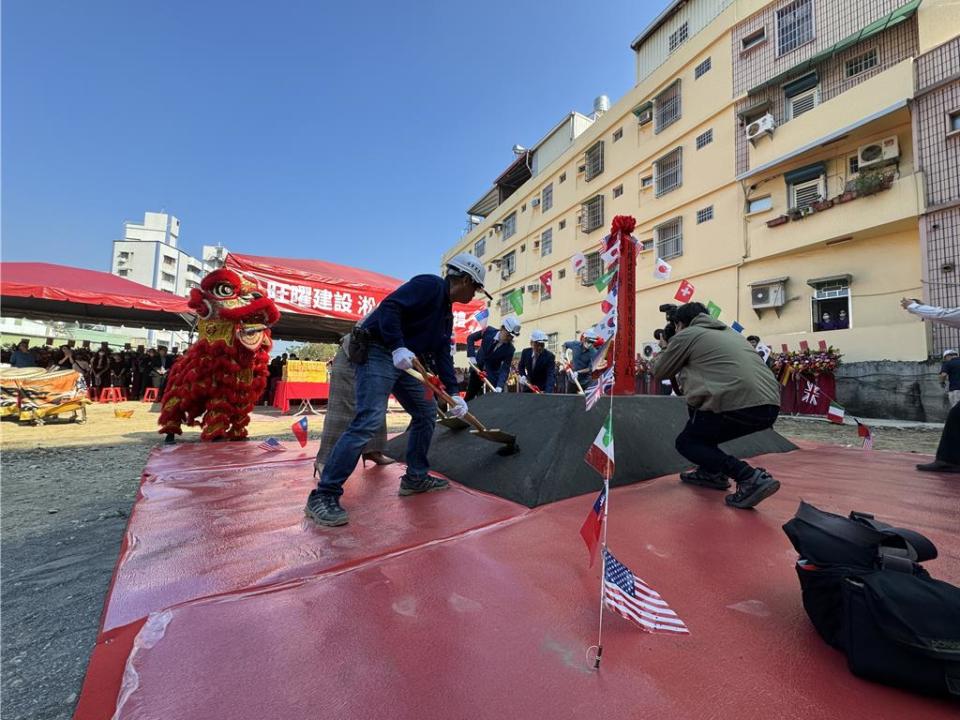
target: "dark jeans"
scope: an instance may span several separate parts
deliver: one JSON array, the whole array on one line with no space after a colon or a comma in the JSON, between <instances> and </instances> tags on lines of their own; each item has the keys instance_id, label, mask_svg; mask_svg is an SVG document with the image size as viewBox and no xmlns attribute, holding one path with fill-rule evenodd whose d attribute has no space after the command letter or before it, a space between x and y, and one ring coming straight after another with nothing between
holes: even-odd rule
<instances>
[{"instance_id":1,"label":"dark jeans","mask_svg":"<svg viewBox=\"0 0 960 720\"><path fill-rule=\"evenodd\" d=\"M779 407L772 405L763 405L727 412L717 413L689 408L690 418L684 429L676 439L675 446L680 454L707 472L721 473L739 482L748 480L755 470L745 462L725 453L718 448L719 444L772 427L779 413Z\"/></svg>"},{"instance_id":2,"label":"dark jeans","mask_svg":"<svg viewBox=\"0 0 960 720\"><path fill-rule=\"evenodd\" d=\"M936 459L943 462L960 465L960 402L952 407L947 417L936 454Z\"/></svg>"},{"instance_id":3,"label":"dark jeans","mask_svg":"<svg viewBox=\"0 0 960 720\"><path fill-rule=\"evenodd\" d=\"M413 478L423 478L428 474L429 466L427 457L437 417L435 402L427 399L423 385L405 372L397 370L393 365L391 353L380 345L370 344L367 362L355 366L356 400L356 415L330 451L317 488L318 492L339 497L343 492L342 486L355 468L364 447L383 425L389 396L393 395L412 419L408 429L408 443L406 457L407 475Z\"/></svg>"}]
</instances>

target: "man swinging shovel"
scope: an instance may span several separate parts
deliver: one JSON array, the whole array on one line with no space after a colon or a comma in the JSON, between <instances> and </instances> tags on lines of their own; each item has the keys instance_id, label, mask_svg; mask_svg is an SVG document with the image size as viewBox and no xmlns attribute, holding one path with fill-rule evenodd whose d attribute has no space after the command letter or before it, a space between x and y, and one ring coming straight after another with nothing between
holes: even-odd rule
<instances>
[{"instance_id":1,"label":"man swinging shovel","mask_svg":"<svg viewBox=\"0 0 960 720\"><path fill-rule=\"evenodd\" d=\"M500 330L490 327L470 334L467 338L467 358L471 368L471 374L464 400L468 402L478 395L486 384L488 389L496 393L502 392L508 378L515 351L513 340L519 335L521 326L517 318L509 316L504 319Z\"/></svg>"}]
</instances>

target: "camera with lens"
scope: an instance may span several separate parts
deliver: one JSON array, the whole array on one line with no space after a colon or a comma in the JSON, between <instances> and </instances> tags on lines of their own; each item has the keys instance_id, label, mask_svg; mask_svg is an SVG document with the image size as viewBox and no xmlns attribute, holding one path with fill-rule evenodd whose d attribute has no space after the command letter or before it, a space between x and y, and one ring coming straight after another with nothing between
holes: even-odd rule
<instances>
[{"instance_id":1,"label":"camera with lens","mask_svg":"<svg viewBox=\"0 0 960 720\"><path fill-rule=\"evenodd\" d=\"M676 324L678 305L670 303L665 304L661 304L658 309L666 316L667 323L664 328L655 330L654 334L654 338L663 343L667 343L677 332Z\"/></svg>"}]
</instances>

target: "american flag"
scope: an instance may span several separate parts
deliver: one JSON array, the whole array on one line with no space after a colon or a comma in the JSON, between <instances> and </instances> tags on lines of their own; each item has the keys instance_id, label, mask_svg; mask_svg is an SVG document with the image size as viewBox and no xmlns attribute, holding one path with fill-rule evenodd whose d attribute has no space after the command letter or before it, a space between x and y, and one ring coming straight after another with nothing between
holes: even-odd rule
<instances>
[{"instance_id":1,"label":"american flag","mask_svg":"<svg viewBox=\"0 0 960 720\"><path fill-rule=\"evenodd\" d=\"M272 437L258 444L258 449L271 452L282 452L287 449L275 438Z\"/></svg>"},{"instance_id":2,"label":"american flag","mask_svg":"<svg viewBox=\"0 0 960 720\"><path fill-rule=\"evenodd\" d=\"M612 390L614 383L614 369L611 367L601 375L596 384L586 391L585 398L586 410L589 411L593 408L602 396Z\"/></svg>"},{"instance_id":3,"label":"american flag","mask_svg":"<svg viewBox=\"0 0 960 720\"><path fill-rule=\"evenodd\" d=\"M614 557L605 547L603 551L604 567L604 603L606 607L649 632L689 633L687 627L656 591L651 588Z\"/></svg>"}]
</instances>

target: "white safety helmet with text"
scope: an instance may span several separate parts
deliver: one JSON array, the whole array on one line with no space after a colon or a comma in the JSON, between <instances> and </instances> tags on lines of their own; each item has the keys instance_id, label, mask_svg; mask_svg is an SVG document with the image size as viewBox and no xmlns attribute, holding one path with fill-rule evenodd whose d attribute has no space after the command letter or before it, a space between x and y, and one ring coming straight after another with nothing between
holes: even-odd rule
<instances>
[{"instance_id":1,"label":"white safety helmet with text","mask_svg":"<svg viewBox=\"0 0 960 720\"><path fill-rule=\"evenodd\" d=\"M520 335L521 328L521 324L517 318L510 316L503 319L502 328L515 337Z\"/></svg>"},{"instance_id":2,"label":"white safety helmet with text","mask_svg":"<svg viewBox=\"0 0 960 720\"><path fill-rule=\"evenodd\" d=\"M540 330L533 330L531 334L531 342L541 343L545 343L548 341L548 337L546 333Z\"/></svg>"},{"instance_id":3,"label":"white safety helmet with text","mask_svg":"<svg viewBox=\"0 0 960 720\"><path fill-rule=\"evenodd\" d=\"M456 255L447 262L447 267L454 269L468 276L483 290L485 278L485 266L476 256L470 253L464 252ZM484 290L484 294L490 297L489 293Z\"/></svg>"}]
</instances>

